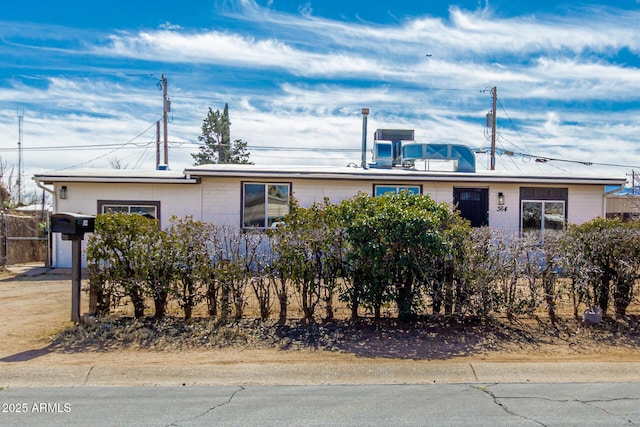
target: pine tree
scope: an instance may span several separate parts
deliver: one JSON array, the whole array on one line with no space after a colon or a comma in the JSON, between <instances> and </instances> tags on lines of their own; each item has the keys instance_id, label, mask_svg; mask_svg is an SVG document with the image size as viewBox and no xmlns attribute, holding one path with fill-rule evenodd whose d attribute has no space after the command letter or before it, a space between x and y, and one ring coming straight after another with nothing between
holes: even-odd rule
<instances>
[{"instance_id":1,"label":"pine tree","mask_svg":"<svg viewBox=\"0 0 640 427\"><path fill-rule=\"evenodd\" d=\"M226 103L222 113L218 110L214 111L209 107L207 115L203 121L201 129L202 133L197 139L205 144L199 148L200 152L192 155L195 160L195 165L210 164L228 164L232 163L237 164L251 164L249 157L250 153L247 150L247 143L238 138L231 143L230 132L230 127L231 123L229 119L228 104Z\"/></svg>"}]
</instances>

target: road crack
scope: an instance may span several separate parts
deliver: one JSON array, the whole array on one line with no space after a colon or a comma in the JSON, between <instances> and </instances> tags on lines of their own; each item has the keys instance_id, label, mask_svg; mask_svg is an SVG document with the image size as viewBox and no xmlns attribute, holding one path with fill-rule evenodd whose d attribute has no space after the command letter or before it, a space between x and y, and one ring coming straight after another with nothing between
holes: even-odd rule
<instances>
[{"instance_id":1,"label":"road crack","mask_svg":"<svg viewBox=\"0 0 640 427\"><path fill-rule=\"evenodd\" d=\"M639 426L632 419L628 418L630 414L624 413L615 413L610 411L603 407L598 405L600 403L609 403L623 401L640 401L640 398L629 397L625 397L605 399L592 399L588 400L578 399L555 399L539 396L523 396L519 397L506 397L501 399L506 399L517 400L521 399L530 400L534 399L551 402L560 403L566 403L573 402L582 404L599 410L609 416L624 420L626 426ZM500 397L495 395L487 386L471 386L474 388L484 392L491 396L495 404L497 405L510 415L516 416L536 423L540 425L545 425L539 421L518 414L511 410L502 402Z\"/></svg>"},{"instance_id":2,"label":"road crack","mask_svg":"<svg viewBox=\"0 0 640 427\"><path fill-rule=\"evenodd\" d=\"M84 380L83 385L84 386L86 385L93 370L95 366L92 365L89 369L86 375Z\"/></svg>"},{"instance_id":3,"label":"road crack","mask_svg":"<svg viewBox=\"0 0 640 427\"><path fill-rule=\"evenodd\" d=\"M598 406L598 403L608 403L620 401L636 401L640 400L640 399L636 398L623 397L621 398L604 399L594 400L575 400L578 402L588 406L599 410L610 416L620 418L625 420L626 425L633 426L639 426L636 424L630 419L624 417L629 414L617 414L610 411L605 408Z\"/></svg>"},{"instance_id":4,"label":"road crack","mask_svg":"<svg viewBox=\"0 0 640 427\"><path fill-rule=\"evenodd\" d=\"M494 394L487 386L474 386L470 386L475 389L483 392L487 394L492 398L494 403L499 407L506 413L512 416L536 423L537 424L546 427L546 425L538 420L534 419L518 414L507 407L504 403L500 401L499 397Z\"/></svg>"},{"instance_id":5,"label":"road crack","mask_svg":"<svg viewBox=\"0 0 640 427\"><path fill-rule=\"evenodd\" d=\"M231 402L239 392L246 390L243 386L239 386L237 390L233 391L227 400L213 406L209 408L200 414L193 417L187 419L183 419L175 421L167 425L167 427L173 427L178 426L182 423L196 420L205 416L215 410L223 406L230 404Z\"/></svg>"},{"instance_id":6,"label":"road crack","mask_svg":"<svg viewBox=\"0 0 640 427\"><path fill-rule=\"evenodd\" d=\"M469 365L471 369L474 376L476 382L479 382L479 379L475 370L475 369L471 363L469 363Z\"/></svg>"}]
</instances>

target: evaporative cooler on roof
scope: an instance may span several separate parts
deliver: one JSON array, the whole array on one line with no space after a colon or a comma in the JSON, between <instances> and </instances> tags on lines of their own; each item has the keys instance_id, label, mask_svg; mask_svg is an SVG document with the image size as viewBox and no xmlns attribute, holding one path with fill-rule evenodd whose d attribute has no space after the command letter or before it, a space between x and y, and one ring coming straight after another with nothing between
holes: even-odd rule
<instances>
[{"instance_id":1,"label":"evaporative cooler on roof","mask_svg":"<svg viewBox=\"0 0 640 427\"><path fill-rule=\"evenodd\" d=\"M375 135L375 140L380 141L414 141L414 130L392 129L377 129Z\"/></svg>"},{"instance_id":2,"label":"evaporative cooler on roof","mask_svg":"<svg viewBox=\"0 0 640 427\"><path fill-rule=\"evenodd\" d=\"M401 151L402 141L414 141L414 130L398 129L377 129L374 136L374 159L377 168L389 168L400 164L402 155Z\"/></svg>"}]
</instances>

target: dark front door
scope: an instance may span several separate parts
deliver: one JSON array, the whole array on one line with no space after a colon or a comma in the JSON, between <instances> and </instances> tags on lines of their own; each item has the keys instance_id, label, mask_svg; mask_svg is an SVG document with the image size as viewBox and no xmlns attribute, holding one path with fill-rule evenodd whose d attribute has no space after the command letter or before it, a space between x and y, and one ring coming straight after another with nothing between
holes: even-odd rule
<instances>
[{"instance_id":1,"label":"dark front door","mask_svg":"<svg viewBox=\"0 0 640 427\"><path fill-rule=\"evenodd\" d=\"M462 217L470 221L472 227L488 226L488 189L484 188L454 188L453 193L454 205L456 205Z\"/></svg>"}]
</instances>

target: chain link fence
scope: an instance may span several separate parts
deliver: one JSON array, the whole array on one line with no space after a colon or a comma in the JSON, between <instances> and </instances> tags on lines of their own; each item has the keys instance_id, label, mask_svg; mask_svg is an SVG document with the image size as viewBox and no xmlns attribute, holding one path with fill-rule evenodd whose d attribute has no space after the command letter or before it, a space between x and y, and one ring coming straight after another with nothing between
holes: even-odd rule
<instances>
[{"instance_id":1,"label":"chain link fence","mask_svg":"<svg viewBox=\"0 0 640 427\"><path fill-rule=\"evenodd\" d=\"M45 266L51 266L51 251L49 227L49 211L34 211L2 210L0 214L0 266L5 267L11 265L30 263L41 263Z\"/></svg>"}]
</instances>

